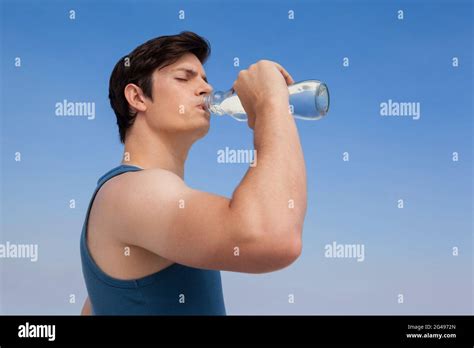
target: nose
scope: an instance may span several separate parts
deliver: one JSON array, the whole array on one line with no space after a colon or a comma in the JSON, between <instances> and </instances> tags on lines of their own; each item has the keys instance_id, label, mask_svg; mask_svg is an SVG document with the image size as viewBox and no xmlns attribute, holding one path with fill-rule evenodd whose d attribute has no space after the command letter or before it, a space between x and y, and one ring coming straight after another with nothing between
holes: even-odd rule
<instances>
[{"instance_id":1,"label":"nose","mask_svg":"<svg viewBox=\"0 0 474 348\"><path fill-rule=\"evenodd\" d=\"M200 95L210 94L213 90L213 86L206 82L204 82L203 86L202 84L198 92L199 96Z\"/></svg>"}]
</instances>

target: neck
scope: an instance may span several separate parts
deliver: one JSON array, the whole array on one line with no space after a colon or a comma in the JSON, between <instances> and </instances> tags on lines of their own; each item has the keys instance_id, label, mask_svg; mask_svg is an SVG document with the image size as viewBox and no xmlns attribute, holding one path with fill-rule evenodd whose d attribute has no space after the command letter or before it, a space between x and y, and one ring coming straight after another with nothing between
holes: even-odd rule
<instances>
[{"instance_id":1,"label":"neck","mask_svg":"<svg viewBox=\"0 0 474 348\"><path fill-rule=\"evenodd\" d=\"M129 129L125 143L124 154L122 164L132 165L140 167L144 169L159 168L173 172L184 180L184 164L191 146L189 139L184 139L176 134L159 134L141 131L139 135Z\"/></svg>"}]
</instances>

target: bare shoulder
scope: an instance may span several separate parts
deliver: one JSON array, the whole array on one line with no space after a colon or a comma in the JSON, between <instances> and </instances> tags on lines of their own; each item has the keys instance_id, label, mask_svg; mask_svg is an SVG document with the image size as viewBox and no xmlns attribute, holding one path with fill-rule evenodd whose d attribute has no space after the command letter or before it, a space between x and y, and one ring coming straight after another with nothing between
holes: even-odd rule
<instances>
[{"instance_id":1,"label":"bare shoulder","mask_svg":"<svg viewBox=\"0 0 474 348\"><path fill-rule=\"evenodd\" d=\"M128 238L133 237L130 233L137 231L141 224L137 218L147 212L151 212L164 223L163 219L167 218L167 211L166 207L175 206L178 201L184 198L188 189L183 180L177 175L169 171L157 168L131 172L127 172L109 179L102 187L99 191L96 197L95 208L103 218L109 221L108 226L115 231L116 236L121 236L120 230L127 232L127 242L129 242ZM159 205L162 209L156 209Z\"/></svg>"},{"instance_id":2,"label":"bare shoulder","mask_svg":"<svg viewBox=\"0 0 474 348\"><path fill-rule=\"evenodd\" d=\"M139 198L144 199L151 194L171 195L177 191L186 187L186 185L182 179L177 175L169 171L158 168L154 168L133 172L124 173L111 179L106 183L103 191L104 195L110 196L112 198L125 198L130 195L130 199L140 194Z\"/></svg>"},{"instance_id":3,"label":"bare shoulder","mask_svg":"<svg viewBox=\"0 0 474 348\"><path fill-rule=\"evenodd\" d=\"M150 175L142 175L144 171L123 173L108 180L98 191L91 210L88 225L88 246L95 261L104 272L116 278L123 279L135 279L160 270L170 265L172 261L166 259L155 253L151 252L137 242L137 236L143 233L143 227L141 223L143 219L141 213L146 209L152 210L143 203L147 185L143 178ZM124 247L128 247L130 257L124 258L116 255L123 255ZM159 226L156 226L155 232L160 232ZM162 176L168 176L165 172Z\"/></svg>"}]
</instances>

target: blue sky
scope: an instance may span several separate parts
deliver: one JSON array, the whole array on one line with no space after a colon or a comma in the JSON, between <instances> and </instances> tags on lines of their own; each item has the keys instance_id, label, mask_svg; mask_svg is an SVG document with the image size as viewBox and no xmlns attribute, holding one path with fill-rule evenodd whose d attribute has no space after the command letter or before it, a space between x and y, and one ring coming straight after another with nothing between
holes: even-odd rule
<instances>
[{"instance_id":1,"label":"blue sky","mask_svg":"<svg viewBox=\"0 0 474 348\"><path fill-rule=\"evenodd\" d=\"M270 59L282 64L295 80L318 79L328 83L332 103L328 116L316 122L296 121L306 159L308 183L308 208L304 228L303 253L299 260L285 270L260 276L222 272L224 291L228 314L472 314L473 293L472 244L473 221L472 140L472 2L468 1L186 1L1 1L1 161L1 242L39 244L39 260L35 264L25 260L1 259L1 314L78 314L85 294L80 265L78 240L86 209L98 177L121 162L122 151L114 116L108 101L108 80L115 61L149 38L191 30L209 39L213 52L204 69L215 90L228 90L240 71L260 59ZM217 151L225 148L252 149L252 133L245 124L224 116L212 119L210 132L191 149L185 171L185 180L190 186L230 197L248 167L244 164L218 164ZM55 104L63 100L96 102L96 119L55 117ZM365 245L365 261L324 258L324 245L334 242ZM420 103L421 119L380 116L380 104L389 100ZM76 294L77 304L69 304L69 294ZM76 209L69 209L69 199L76 199ZM69 20L69 10L76 11L76 20ZM459 162L452 161L452 152L459 152ZM178 11L185 10L185 20L178 19ZM459 247L459 256L452 256L452 247ZM404 20L397 19L398 10L404 10ZM404 199L404 209L397 208L398 199ZM398 294L404 294L404 304L397 303ZM21 67L15 67L15 57L21 57ZM234 67L234 57L239 57L241 67ZM343 67L343 57L349 57L349 67ZM343 152L349 152L350 161L343 161ZM288 294L294 294L295 303L288 303ZM458 58L459 66L452 67L453 56ZM21 162L15 161L15 152L21 152ZM294 20L287 18L290 10L294 11Z\"/></svg>"}]
</instances>

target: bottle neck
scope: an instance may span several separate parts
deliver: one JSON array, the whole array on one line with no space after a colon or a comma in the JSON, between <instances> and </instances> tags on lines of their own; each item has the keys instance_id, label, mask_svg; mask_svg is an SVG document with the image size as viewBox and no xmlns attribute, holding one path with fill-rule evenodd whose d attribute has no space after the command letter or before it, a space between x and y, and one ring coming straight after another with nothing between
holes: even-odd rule
<instances>
[{"instance_id":1,"label":"bottle neck","mask_svg":"<svg viewBox=\"0 0 474 348\"><path fill-rule=\"evenodd\" d=\"M226 98L228 93L225 93L221 91L214 91L209 94L203 96L203 103L206 109L210 112L216 114L221 114L219 106L224 99Z\"/></svg>"},{"instance_id":2,"label":"bottle neck","mask_svg":"<svg viewBox=\"0 0 474 348\"><path fill-rule=\"evenodd\" d=\"M208 94L203 96L203 104L206 109L207 110L209 111L211 107L211 100L212 94Z\"/></svg>"}]
</instances>

